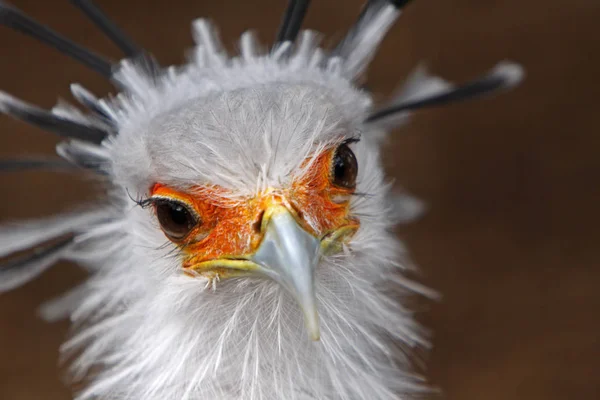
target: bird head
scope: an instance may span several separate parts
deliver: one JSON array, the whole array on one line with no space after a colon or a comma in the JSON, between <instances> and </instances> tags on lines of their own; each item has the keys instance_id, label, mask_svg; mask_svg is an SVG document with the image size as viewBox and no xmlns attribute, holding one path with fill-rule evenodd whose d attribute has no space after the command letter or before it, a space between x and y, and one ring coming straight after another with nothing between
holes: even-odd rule
<instances>
[{"instance_id":1,"label":"bird head","mask_svg":"<svg viewBox=\"0 0 600 400\"><path fill-rule=\"evenodd\" d=\"M425 334L400 300L415 293L431 295L430 291L401 276L408 267L402 246L391 232L395 221L416 215L410 203L394 201L381 166L380 150L385 130L405 122L408 115L418 109L465 99L515 85L521 77L520 67L505 62L484 76L459 87L418 69L387 106L374 108L371 94L356 85L384 35L408 1L370 1L345 39L332 49L321 48L314 32L298 30L308 2L291 1L274 47L264 52L251 31L241 35L239 55L227 55L213 25L205 19L193 22L196 45L187 64L163 68L123 36L89 0L74 2L126 52L128 57L115 66L54 34L14 8L0 2L0 22L37 37L109 77L119 89L119 95L99 99L79 85L72 85L73 95L89 113L62 104L47 112L0 92L0 111L66 137L56 150L69 166L97 174L107 194L84 210L41 221L0 228L0 256L34 247L32 254L0 263L0 291L13 288L32 278L59 259L73 260L89 269L92 275L84 285L42 309L47 319L69 316L79 328L61 350L75 359L72 365L75 380L87 377L88 385L78 398L159 399L387 399L424 390L421 380L407 371L409 360L400 349L428 345ZM66 165L41 159L0 163L5 168Z\"/></svg>"},{"instance_id":2,"label":"bird head","mask_svg":"<svg viewBox=\"0 0 600 400\"><path fill-rule=\"evenodd\" d=\"M272 82L252 82L249 86L194 99L149 119L142 129L135 125L129 139L126 131L110 143L111 159L122 160L133 154L144 155L143 163L114 163L111 167L122 188L142 195L140 215L134 215L130 228L139 242L134 246L145 248L150 244L172 255L169 271L203 281L215 290L218 283L231 279L249 280L266 278L288 291L303 312L309 334L314 340L320 337L314 279L315 272L325 260L349 249L355 233L361 225L360 214L370 215L369 201L353 202L354 197L372 195L376 204L385 190L377 160L377 147L373 140L361 139L364 130L360 123L369 103L366 96L346 85L341 90L302 82L287 84L282 77ZM149 267L162 258L159 253L145 252L141 263ZM360 164L367 164L369 168L363 172Z\"/></svg>"}]
</instances>

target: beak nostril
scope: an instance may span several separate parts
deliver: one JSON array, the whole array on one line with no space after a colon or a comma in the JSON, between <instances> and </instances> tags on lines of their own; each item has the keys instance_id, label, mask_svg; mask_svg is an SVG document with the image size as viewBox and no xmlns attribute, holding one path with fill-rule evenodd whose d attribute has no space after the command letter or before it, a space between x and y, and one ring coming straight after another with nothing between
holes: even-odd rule
<instances>
[{"instance_id":1,"label":"beak nostril","mask_svg":"<svg viewBox=\"0 0 600 400\"><path fill-rule=\"evenodd\" d=\"M258 215L252 226L254 231L257 233L260 233L261 231L262 223L265 212L265 210L262 210Z\"/></svg>"}]
</instances>

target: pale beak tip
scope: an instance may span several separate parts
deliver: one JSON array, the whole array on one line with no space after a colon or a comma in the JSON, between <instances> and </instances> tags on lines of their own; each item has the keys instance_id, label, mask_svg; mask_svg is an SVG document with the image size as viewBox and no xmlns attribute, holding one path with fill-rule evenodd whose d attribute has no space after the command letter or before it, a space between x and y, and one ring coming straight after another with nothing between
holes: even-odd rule
<instances>
[{"instance_id":1,"label":"pale beak tip","mask_svg":"<svg viewBox=\"0 0 600 400\"><path fill-rule=\"evenodd\" d=\"M305 325L309 334L309 338L313 341L320 341L320 328L318 314L314 308L313 312L305 313Z\"/></svg>"}]
</instances>

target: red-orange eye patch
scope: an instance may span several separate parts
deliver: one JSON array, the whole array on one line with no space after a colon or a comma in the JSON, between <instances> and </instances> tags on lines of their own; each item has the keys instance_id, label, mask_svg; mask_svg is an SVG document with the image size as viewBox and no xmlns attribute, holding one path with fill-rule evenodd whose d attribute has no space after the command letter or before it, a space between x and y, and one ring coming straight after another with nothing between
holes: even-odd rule
<instances>
[{"instance_id":1,"label":"red-orange eye patch","mask_svg":"<svg viewBox=\"0 0 600 400\"><path fill-rule=\"evenodd\" d=\"M184 269L204 261L222 258L234 259L248 256L256 250L262 239L261 227L262 217L267 209L274 206L283 206L287 208L299 224L308 232L321 239L342 228L350 226L354 229L358 224L357 220L349 216L350 198L355 189L334 184L334 164L337 148L329 148L320 153L309 163L303 176L295 180L286 188L274 188L250 197L234 198L228 190L215 186L197 186L185 191L175 189L159 183L155 184L151 189L151 199L158 201L170 200L186 206L197 222L185 237L172 241L181 246L184 252L188 256L184 262Z\"/></svg>"}]
</instances>

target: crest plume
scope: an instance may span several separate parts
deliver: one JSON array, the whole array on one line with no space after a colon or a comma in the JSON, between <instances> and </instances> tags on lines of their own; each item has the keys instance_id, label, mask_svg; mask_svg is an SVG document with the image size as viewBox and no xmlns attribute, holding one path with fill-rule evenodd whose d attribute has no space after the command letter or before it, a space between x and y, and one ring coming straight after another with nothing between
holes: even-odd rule
<instances>
[{"instance_id":1,"label":"crest plume","mask_svg":"<svg viewBox=\"0 0 600 400\"><path fill-rule=\"evenodd\" d=\"M99 7L89 0L71 0L74 5L81 9L84 14L104 33L119 47L128 58L133 58L145 52L140 48L117 27L102 11Z\"/></svg>"},{"instance_id":2,"label":"crest plume","mask_svg":"<svg viewBox=\"0 0 600 400\"><path fill-rule=\"evenodd\" d=\"M410 1L369 0L346 36L333 49L321 48L314 32L300 29L310 1L290 0L273 45L264 50L251 30L240 37L240 54L228 55L212 22L201 18L193 22L194 49L185 65L163 67L125 35L91 0L71 1L124 52L126 59L113 63L63 37L4 2L0 2L0 23L44 42L112 80L120 93L102 99L75 82L70 89L83 110L61 102L49 112L0 92L0 111L64 138L57 146L58 158L36 157L0 161L0 172L42 168L90 173L105 186L106 195L78 212L0 227L0 291L10 290L33 279L60 259L76 262L91 272L88 281L63 297L44 306L43 315L52 320L68 316L74 324L74 334L60 350L71 363L72 381L84 383L76 399L378 399L413 398L427 390L423 379L410 372L409 348L429 346L426 335L402 300L415 294L435 296L434 292L401 276L409 268L402 246L390 232L394 223L408 221L420 214L421 204L407 195L393 197L380 164L380 142L385 130L400 126L413 111L472 98L515 86L524 75L519 65L503 62L485 76L457 86L418 68L399 93L384 107L374 107L371 95L354 84L366 70L378 46Z\"/></svg>"},{"instance_id":3,"label":"crest plume","mask_svg":"<svg viewBox=\"0 0 600 400\"><path fill-rule=\"evenodd\" d=\"M112 71L111 63L87 49L62 36L19 11L19 10L3 1L0 1L0 24L4 25L24 34L33 37L65 54L104 76L110 79Z\"/></svg>"}]
</instances>

